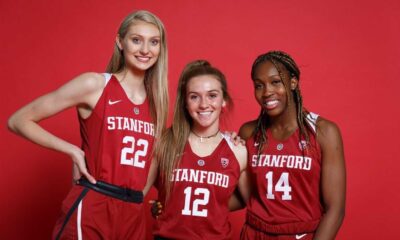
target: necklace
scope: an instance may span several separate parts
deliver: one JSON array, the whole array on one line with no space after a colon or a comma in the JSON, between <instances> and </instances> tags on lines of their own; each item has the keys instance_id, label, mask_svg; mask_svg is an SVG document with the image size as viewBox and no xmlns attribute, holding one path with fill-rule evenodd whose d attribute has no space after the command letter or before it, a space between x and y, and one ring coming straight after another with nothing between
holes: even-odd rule
<instances>
[{"instance_id":1,"label":"necklace","mask_svg":"<svg viewBox=\"0 0 400 240\"><path fill-rule=\"evenodd\" d=\"M207 136L201 136L197 134L193 131L191 131L196 137L200 138L200 142L202 142L206 140L214 137L218 135L217 134L221 131L218 129L217 132L211 135Z\"/></svg>"}]
</instances>

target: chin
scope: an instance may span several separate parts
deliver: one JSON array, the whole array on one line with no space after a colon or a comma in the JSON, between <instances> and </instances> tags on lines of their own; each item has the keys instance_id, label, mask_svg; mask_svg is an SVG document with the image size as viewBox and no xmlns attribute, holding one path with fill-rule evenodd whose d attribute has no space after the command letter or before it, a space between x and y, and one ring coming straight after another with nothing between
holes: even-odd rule
<instances>
[{"instance_id":1,"label":"chin","mask_svg":"<svg viewBox=\"0 0 400 240\"><path fill-rule=\"evenodd\" d=\"M275 108L275 109L270 110L266 109L264 109L265 113L270 117L274 117L278 116L283 112L281 111L280 110Z\"/></svg>"}]
</instances>

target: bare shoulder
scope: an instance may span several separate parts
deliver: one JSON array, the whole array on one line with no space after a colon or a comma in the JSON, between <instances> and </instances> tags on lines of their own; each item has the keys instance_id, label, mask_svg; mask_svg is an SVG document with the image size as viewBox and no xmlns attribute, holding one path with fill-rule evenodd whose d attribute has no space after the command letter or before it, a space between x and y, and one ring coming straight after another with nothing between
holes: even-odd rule
<instances>
[{"instance_id":1,"label":"bare shoulder","mask_svg":"<svg viewBox=\"0 0 400 240\"><path fill-rule=\"evenodd\" d=\"M319 135L322 137L328 137L332 135L335 135L340 134L340 130L336 123L322 117L319 117L317 121L317 135Z\"/></svg>"},{"instance_id":2,"label":"bare shoulder","mask_svg":"<svg viewBox=\"0 0 400 240\"><path fill-rule=\"evenodd\" d=\"M333 122L324 118L320 117L319 117L317 121L317 139L320 144L322 148L324 148L329 145L332 146L338 145L338 144L342 145L342 139L339 127Z\"/></svg>"},{"instance_id":3,"label":"bare shoulder","mask_svg":"<svg viewBox=\"0 0 400 240\"><path fill-rule=\"evenodd\" d=\"M92 72L88 72L80 75L71 80L70 83L74 85L78 86L83 90L91 92L94 91L104 88L105 84L105 78L103 74Z\"/></svg>"},{"instance_id":4,"label":"bare shoulder","mask_svg":"<svg viewBox=\"0 0 400 240\"><path fill-rule=\"evenodd\" d=\"M235 156L239 163L241 170L241 171L245 169L247 165L247 149L244 145L240 144L236 145L236 146L232 144L231 148Z\"/></svg>"},{"instance_id":5,"label":"bare shoulder","mask_svg":"<svg viewBox=\"0 0 400 240\"><path fill-rule=\"evenodd\" d=\"M253 120L245 123L241 126L239 131L239 135L241 138L246 140L251 137L257 125L257 120Z\"/></svg>"}]
</instances>

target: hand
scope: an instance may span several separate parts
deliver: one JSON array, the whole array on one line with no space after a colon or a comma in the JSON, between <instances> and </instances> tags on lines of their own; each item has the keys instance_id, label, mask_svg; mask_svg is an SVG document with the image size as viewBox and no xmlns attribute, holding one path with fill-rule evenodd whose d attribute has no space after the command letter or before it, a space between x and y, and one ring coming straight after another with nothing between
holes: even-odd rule
<instances>
[{"instance_id":1,"label":"hand","mask_svg":"<svg viewBox=\"0 0 400 240\"><path fill-rule=\"evenodd\" d=\"M96 181L93 176L92 176L88 173L85 160L84 153L80 148L76 147L72 152L71 155L70 155L74 164L73 165L73 180L76 181L80 179L82 175L90 182L93 184L96 184Z\"/></svg>"},{"instance_id":2,"label":"hand","mask_svg":"<svg viewBox=\"0 0 400 240\"><path fill-rule=\"evenodd\" d=\"M73 184L75 184L82 176L82 174L80 172L77 164L73 163L72 175L73 177Z\"/></svg>"},{"instance_id":3,"label":"hand","mask_svg":"<svg viewBox=\"0 0 400 240\"><path fill-rule=\"evenodd\" d=\"M158 218L159 214L160 216L163 210L163 207L160 201L156 200L151 200L148 202L152 205L151 208L151 214L153 218Z\"/></svg>"},{"instance_id":4,"label":"hand","mask_svg":"<svg viewBox=\"0 0 400 240\"><path fill-rule=\"evenodd\" d=\"M240 137L236 132L232 131L232 132L227 131L226 130L224 134L229 137L231 141L235 146L239 145L243 145L244 147L245 143L245 140Z\"/></svg>"}]
</instances>

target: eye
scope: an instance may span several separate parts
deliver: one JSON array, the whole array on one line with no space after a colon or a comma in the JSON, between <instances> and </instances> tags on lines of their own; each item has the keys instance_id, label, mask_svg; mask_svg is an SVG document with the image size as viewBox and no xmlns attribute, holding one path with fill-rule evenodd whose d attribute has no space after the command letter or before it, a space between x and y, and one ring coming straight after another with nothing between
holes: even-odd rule
<instances>
[{"instance_id":1,"label":"eye","mask_svg":"<svg viewBox=\"0 0 400 240\"><path fill-rule=\"evenodd\" d=\"M151 45L156 46L158 45L160 41L158 39L154 39L152 40L151 41Z\"/></svg>"},{"instance_id":2,"label":"eye","mask_svg":"<svg viewBox=\"0 0 400 240\"><path fill-rule=\"evenodd\" d=\"M215 93L212 93L208 96L213 99L214 98L215 98L219 95Z\"/></svg>"},{"instance_id":3,"label":"eye","mask_svg":"<svg viewBox=\"0 0 400 240\"><path fill-rule=\"evenodd\" d=\"M275 85L277 85L283 82L279 79L274 79L276 80L272 80L272 84Z\"/></svg>"},{"instance_id":4,"label":"eye","mask_svg":"<svg viewBox=\"0 0 400 240\"><path fill-rule=\"evenodd\" d=\"M194 100L198 99L198 96L196 95L190 95L189 98L190 100Z\"/></svg>"},{"instance_id":5,"label":"eye","mask_svg":"<svg viewBox=\"0 0 400 240\"><path fill-rule=\"evenodd\" d=\"M136 38L132 38L132 42L135 44L138 44L142 41L140 39L135 37Z\"/></svg>"},{"instance_id":6,"label":"eye","mask_svg":"<svg viewBox=\"0 0 400 240\"><path fill-rule=\"evenodd\" d=\"M258 83L254 83L254 88L257 89L262 89L263 88L263 84Z\"/></svg>"}]
</instances>

